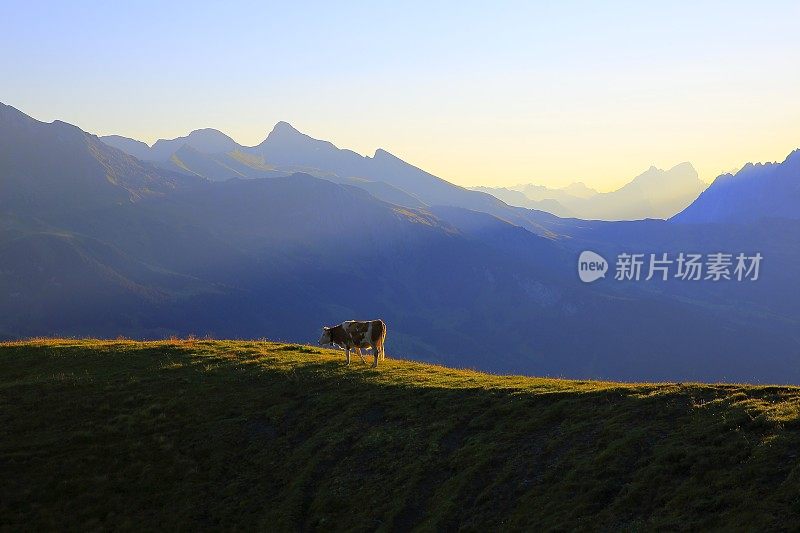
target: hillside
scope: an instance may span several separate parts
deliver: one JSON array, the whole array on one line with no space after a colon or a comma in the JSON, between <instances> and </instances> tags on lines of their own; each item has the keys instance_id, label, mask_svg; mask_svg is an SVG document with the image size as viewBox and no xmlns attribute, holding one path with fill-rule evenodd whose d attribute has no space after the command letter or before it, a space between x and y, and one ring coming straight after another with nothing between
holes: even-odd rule
<instances>
[{"instance_id":1,"label":"hillside","mask_svg":"<svg viewBox=\"0 0 800 533\"><path fill-rule=\"evenodd\" d=\"M47 123L38 121L10 106L0 103L0 214L13 213L35 216L69 216L78 211L92 211L136 202L147 198L158 197L198 184L198 179L181 174L163 172L103 143L95 137L70 124L58 121Z\"/></svg>"},{"instance_id":2,"label":"hillside","mask_svg":"<svg viewBox=\"0 0 800 533\"><path fill-rule=\"evenodd\" d=\"M0 489L0 526L4 529L188 529L201 528L293 530L334 529L369 530L522 528L536 524L541 529L782 529L800 519L798 455L800 448L800 388L685 384L628 384L497 376L388 359L377 371L359 363L344 368L341 354L310 347L269 342L195 340L162 342L43 340L0 344L0 459L4 482Z\"/></svg>"}]
</instances>

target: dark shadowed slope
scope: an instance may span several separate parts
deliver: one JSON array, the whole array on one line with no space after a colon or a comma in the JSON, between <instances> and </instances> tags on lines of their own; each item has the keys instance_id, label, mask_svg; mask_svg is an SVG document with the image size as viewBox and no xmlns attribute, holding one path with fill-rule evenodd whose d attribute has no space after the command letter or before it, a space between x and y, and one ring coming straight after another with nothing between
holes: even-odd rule
<instances>
[{"instance_id":1,"label":"dark shadowed slope","mask_svg":"<svg viewBox=\"0 0 800 533\"><path fill-rule=\"evenodd\" d=\"M0 520L8 529L137 529L348 530L607 530L766 531L791 529L800 519L797 455L800 448L800 392L797 388L679 384L626 384L496 376L400 361L389 358L375 371L356 362L347 369L340 353L304 346L265 342L195 341L145 343L66 340L0 345L0 452L5 482L0 485Z\"/></svg>"},{"instance_id":2,"label":"dark shadowed slope","mask_svg":"<svg viewBox=\"0 0 800 533\"><path fill-rule=\"evenodd\" d=\"M134 202L146 197L166 194L196 181L178 174L163 172L99 141L97 137L86 133L75 126L59 121L47 124L35 120L12 107L0 104L0 188L4 192L0 197L0 210L21 213L36 214L91 209Z\"/></svg>"},{"instance_id":3,"label":"dark shadowed slope","mask_svg":"<svg viewBox=\"0 0 800 533\"><path fill-rule=\"evenodd\" d=\"M416 209L423 209L429 206L417 197L385 182L379 181L371 181L366 179L350 177L350 178L336 179L336 181L343 184L355 186L365 190L375 197L389 203L404 207Z\"/></svg>"},{"instance_id":4,"label":"dark shadowed slope","mask_svg":"<svg viewBox=\"0 0 800 533\"><path fill-rule=\"evenodd\" d=\"M146 329L141 320L149 315L158 316L162 309L174 307L175 302L190 295L212 294L219 290L209 283L193 277L174 273L147 264L121 252L115 247L91 238L59 232L32 232L10 237L4 232L0 232L0 301L0 339L51 331L80 332L84 334L103 335L115 330L129 329L133 324ZM155 324L149 334L158 334L160 326Z\"/></svg>"}]
</instances>

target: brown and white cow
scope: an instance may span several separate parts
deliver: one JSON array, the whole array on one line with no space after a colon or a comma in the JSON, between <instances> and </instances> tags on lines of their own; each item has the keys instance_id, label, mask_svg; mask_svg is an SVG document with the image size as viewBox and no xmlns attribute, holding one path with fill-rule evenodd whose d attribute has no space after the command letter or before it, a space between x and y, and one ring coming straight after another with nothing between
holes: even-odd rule
<instances>
[{"instance_id":1,"label":"brown and white cow","mask_svg":"<svg viewBox=\"0 0 800 533\"><path fill-rule=\"evenodd\" d=\"M351 320L332 327L323 327L323 331L319 341L319 345L336 345L345 350L346 354L346 364L350 365L350 351L354 350L365 364L367 364L361 352L361 348L372 348L374 359L373 367L377 367L379 360L383 360L385 355L384 346L386 335L386 325L382 320L360 321Z\"/></svg>"}]
</instances>

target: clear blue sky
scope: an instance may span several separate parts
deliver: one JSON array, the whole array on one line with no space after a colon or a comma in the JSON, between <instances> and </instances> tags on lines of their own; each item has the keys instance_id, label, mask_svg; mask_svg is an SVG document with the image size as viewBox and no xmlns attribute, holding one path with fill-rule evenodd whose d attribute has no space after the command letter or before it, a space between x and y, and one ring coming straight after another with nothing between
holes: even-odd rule
<instances>
[{"instance_id":1,"label":"clear blue sky","mask_svg":"<svg viewBox=\"0 0 800 533\"><path fill-rule=\"evenodd\" d=\"M160 137L174 137L200 127L217 127L244 144L257 144L278 120L287 120L306 133L370 155L379 146L458 184L509 184L530 181L558 186L579 179L604 190L615 187L653 164L664 167L691 160L706 181L749 160L781 160L800 140L800 2L641 2L396 2L212 2L40 2L2 1L3 30L0 34L0 100L42 120L62 119L98 134L118 133L151 142Z\"/></svg>"}]
</instances>

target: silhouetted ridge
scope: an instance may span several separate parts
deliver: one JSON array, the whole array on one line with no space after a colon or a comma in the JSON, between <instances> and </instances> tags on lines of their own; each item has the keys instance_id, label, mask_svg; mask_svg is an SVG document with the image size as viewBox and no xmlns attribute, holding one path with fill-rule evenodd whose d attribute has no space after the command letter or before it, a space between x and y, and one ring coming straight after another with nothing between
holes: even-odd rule
<instances>
[{"instance_id":1,"label":"silhouetted ridge","mask_svg":"<svg viewBox=\"0 0 800 533\"><path fill-rule=\"evenodd\" d=\"M746 223L766 218L800 219L800 150L796 149L789 154L782 163L746 163L736 174L722 174L685 210L673 217L672 221L685 223L732 222Z\"/></svg>"}]
</instances>

